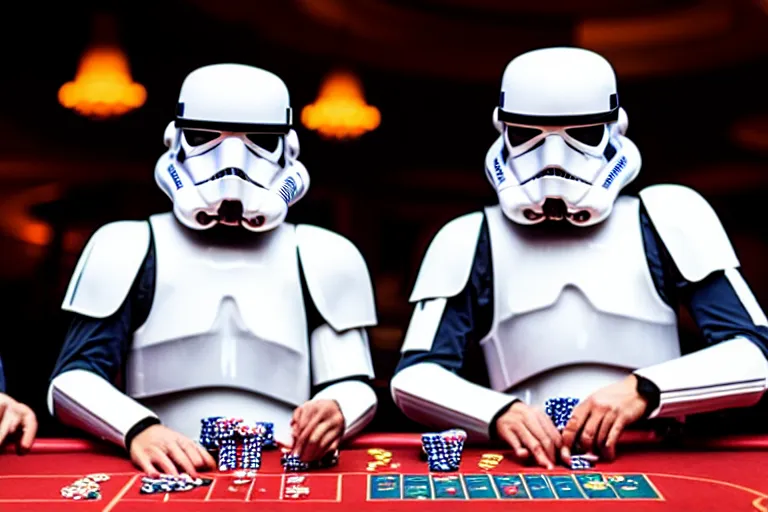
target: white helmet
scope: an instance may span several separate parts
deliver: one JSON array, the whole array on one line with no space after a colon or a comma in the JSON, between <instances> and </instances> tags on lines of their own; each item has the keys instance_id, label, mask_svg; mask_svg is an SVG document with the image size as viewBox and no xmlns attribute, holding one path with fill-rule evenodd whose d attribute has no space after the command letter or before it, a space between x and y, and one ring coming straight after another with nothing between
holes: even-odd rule
<instances>
[{"instance_id":1,"label":"white helmet","mask_svg":"<svg viewBox=\"0 0 768 512\"><path fill-rule=\"evenodd\" d=\"M494 123L501 135L487 153L485 164L487 177L497 191L503 212L512 221L522 224L533 224L547 220L567 220L575 225L586 226L598 223L609 215L619 192L637 176L642 165L638 148L624 135L629 124L626 114L619 104L614 71L608 61L594 52L576 48L549 48L528 52L510 61L503 74L499 107L494 110Z\"/></svg>"},{"instance_id":2,"label":"white helmet","mask_svg":"<svg viewBox=\"0 0 768 512\"><path fill-rule=\"evenodd\" d=\"M199 68L188 75L182 86L174 120L166 128L164 140L169 150L160 157L155 168L156 183L174 202L174 214L185 225L193 229L207 229L219 224L234 226L241 225L251 231L264 231L276 228L285 218L288 208L305 194L309 185L309 177L305 167L297 159L299 152L298 136L292 128L292 114L287 87L279 77L259 68L234 64L218 64Z\"/></svg>"}]
</instances>

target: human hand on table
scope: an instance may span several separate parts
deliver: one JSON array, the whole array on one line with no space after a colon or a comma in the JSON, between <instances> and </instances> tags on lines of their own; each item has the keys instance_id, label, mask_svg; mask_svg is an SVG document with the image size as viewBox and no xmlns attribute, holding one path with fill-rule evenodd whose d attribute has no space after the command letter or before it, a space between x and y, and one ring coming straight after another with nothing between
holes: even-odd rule
<instances>
[{"instance_id":1,"label":"human hand on table","mask_svg":"<svg viewBox=\"0 0 768 512\"><path fill-rule=\"evenodd\" d=\"M197 478L197 468L216 468L216 463L213 458L203 447L184 436L162 425L152 425L134 437L129 448L131 459L135 465L141 469L151 477L156 477L161 473L170 474L175 476L179 475L178 467L193 478Z\"/></svg>"},{"instance_id":2,"label":"human hand on table","mask_svg":"<svg viewBox=\"0 0 768 512\"><path fill-rule=\"evenodd\" d=\"M514 450L517 457L521 459L526 459L532 455L539 465L548 469L553 469L556 455L556 450L560 448L562 444L561 436L549 417L541 410L530 407L521 401L517 401L503 414L496 421L495 428L499 438L507 442Z\"/></svg>"},{"instance_id":3,"label":"human hand on table","mask_svg":"<svg viewBox=\"0 0 768 512\"><path fill-rule=\"evenodd\" d=\"M566 464L570 464L571 451L577 440L582 448L593 454L597 452L609 461L615 458L615 450L618 439L625 427L640 419L646 411L647 401L637 392L637 379L633 374L623 380L600 389L581 402L575 407L562 435L563 445L560 455Z\"/></svg>"},{"instance_id":4,"label":"human hand on table","mask_svg":"<svg viewBox=\"0 0 768 512\"><path fill-rule=\"evenodd\" d=\"M298 456L303 462L311 462L319 459L329 452L337 449L342 439L345 429L345 419L336 400L310 400L294 410L291 423L293 438L293 454Z\"/></svg>"},{"instance_id":5,"label":"human hand on table","mask_svg":"<svg viewBox=\"0 0 768 512\"><path fill-rule=\"evenodd\" d=\"M6 394L0 393L0 446L4 443L10 434L20 433L17 445L20 451L26 451L32 446L37 430L38 425L36 417L33 411L27 406L15 400Z\"/></svg>"}]
</instances>

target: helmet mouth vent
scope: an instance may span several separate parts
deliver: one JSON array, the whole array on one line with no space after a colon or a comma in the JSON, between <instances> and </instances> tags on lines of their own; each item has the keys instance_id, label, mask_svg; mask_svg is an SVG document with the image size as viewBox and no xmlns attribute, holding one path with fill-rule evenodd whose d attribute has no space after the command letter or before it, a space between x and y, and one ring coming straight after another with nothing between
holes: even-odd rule
<instances>
[{"instance_id":1,"label":"helmet mouth vent","mask_svg":"<svg viewBox=\"0 0 768 512\"><path fill-rule=\"evenodd\" d=\"M217 212L220 222L224 224L239 224L243 214L243 206L240 201L232 200L226 200L221 203Z\"/></svg>"},{"instance_id":2,"label":"helmet mouth vent","mask_svg":"<svg viewBox=\"0 0 768 512\"><path fill-rule=\"evenodd\" d=\"M549 220L559 221L564 219L567 214L567 207L564 201L560 199L547 198L542 207L544 216Z\"/></svg>"},{"instance_id":3,"label":"helmet mouth vent","mask_svg":"<svg viewBox=\"0 0 768 512\"><path fill-rule=\"evenodd\" d=\"M590 185L590 183L580 178L569 173L563 169L558 167L547 167L536 174L530 178L522 182L521 185L523 185L531 181L532 181L549 176L562 178L579 182Z\"/></svg>"}]
</instances>

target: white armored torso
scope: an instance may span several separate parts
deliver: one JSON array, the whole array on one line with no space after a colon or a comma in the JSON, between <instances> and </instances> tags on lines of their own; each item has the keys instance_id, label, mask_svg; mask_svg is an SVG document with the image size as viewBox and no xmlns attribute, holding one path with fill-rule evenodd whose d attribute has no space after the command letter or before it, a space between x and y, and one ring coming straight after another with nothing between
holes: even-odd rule
<instances>
[{"instance_id":1,"label":"white armored torso","mask_svg":"<svg viewBox=\"0 0 768 512\"><path fill-rule=\"evenodd\" d=\"M231 414L253 420L270 420L287 427L289 421L278 421L309 398L310 389L307 327L300 278L295 225L285 224L262 235L246 246L207 245L199 239L200 234L182 227L171 214L164 214L151 217L156 259L155 291L151 311L146 321L135 333L126 373L127 393L150 406L167 425L193 437L199 430L199 419L206 416Z\"/></svg>"},{"instance_id":2,"label":"white armored torso","mask_svg":"<svg viewBox=\"0 0 768 512\"><path fill-rule=\"evenodd\" d=\"M675 312L661 300L655 288L647 265L639 219L639 199L623 197L618 200L610 217L598 226L548 234L539 227L532 229L509 222L498 207L486 208L494 273L494 318L490 332L481 342L487 363L491 385L496 391L507 391L532 404L542 404L547 398L567 393L580 399L636 369L679 357L680 353Z\"/></svg>"},{"instance_id":3,"label":"white armored torso","mask_svg":"<svg viewBox=\"0 0 768 512\"><path fill-rule=\"evenodd\" d=\"M336 400L346 420L345 436L357 431L369 421L376 405L375 393L363 382L344 382L351 377L373 377L365 327L377 324L372 289L364 259L354 245L342 236L315 226L285 224L247 239L213 240L203 233L186 228L170 214L162 214L145 221L119 221L99 228L84 249L61 307L96 321L112 318L120 309L142 269L152 241L155 249L155 284L150 311L144 323L132 335L125 371L125 395L97 373L81 367L55 376L49 389L49 406L62 419L121 445L129 429L147 417L158 416L163 424L191 438L198 437L201 417L226 416L274 423L276 442L291 444L290 420L295 407L310 399L311 386L336 382L312 397ZM306 319L302 280L324 323L309 333Z\"/></svg>"},{"instance_id":4,"label":"white armored torso","mask_svg":"<svg viewBox=\"0 0 768 512\"><path fill-rule=\"evenodd\" d=\"M483 222L487 221L493 273L493 317L489 331L481 341L492 389L471 383L440 364L444 343L431 359L422 359L399 370L391 384L394 401L409 418L442 428L457 424L479 439L489 439L495 416L517 398L539 407L550 397L567 395L581 399L633 373L652 381L660 390L659 406L648 417L676 417L726 408L754 405L764 395L768 368L762 348L746 334L768 323L756 300L737 270L739 262L712 207L691 189L673 185L657 185L640 191L640 199L654 230L684 281L698 284L711 275L722 284L724 301L740 301L746 321L734 337L681 357L675 312L660 299L648 267L637 198L618 198L611 215L596 226L553 231L511 223L496 206L455 219L441 229L426 252L410 301L416 304L402 350L406 355L433 351L448 299L464 291L471 275ZM716 307L715 318L723 313Z\"/></svg>"}]
</instances>

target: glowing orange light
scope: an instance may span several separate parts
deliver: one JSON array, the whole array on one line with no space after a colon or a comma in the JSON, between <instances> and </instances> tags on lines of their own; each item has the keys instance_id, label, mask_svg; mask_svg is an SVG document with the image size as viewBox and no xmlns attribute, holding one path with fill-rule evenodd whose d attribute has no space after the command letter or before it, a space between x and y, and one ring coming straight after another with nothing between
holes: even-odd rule
<instances>
[{"instance_id":1,"label":"glowing orange light","mask_svg":"<svg viewBox=\"0 0 768 512\"><path fill-rule=\"evenodd\" d=\"M369 131L373 130L379 126L381 117L378 108L366 104L361 84L358 78L349 72L337 72L328 76L322 84L316 101L302 110L301 121L308 128L317 131L322 136L329 138L343 139L356 138Z\"/></svg>"},{"instance_id":2,"label":"glowing orange light","mask_svg":"<svg viewBox=\"0 0 768 512\"><path fill-rule=\"evenodd\" d=\"M19 233L22 240L30 244L44 246L49 244L53 235L51 227L44 223L40 222L30 221L22 226Z\"/></svg>"},{"instance_id":3,"label":"glowing orange light","mask_svg":"<svg viewBox=\"0 0 768 512\"><path fill-rule=\"evenodd\" d=\"M87 50L80 61L75 80L64 84L59 90L58 95L59 102L65 107L72 109L84 116L100 119L122 115L143 105L146 99L146 89L140 84L133 82L126 56L119 48L112 46L96 46Z\"/></svg>"}]
</instances>

